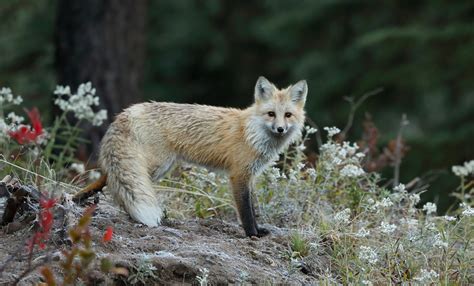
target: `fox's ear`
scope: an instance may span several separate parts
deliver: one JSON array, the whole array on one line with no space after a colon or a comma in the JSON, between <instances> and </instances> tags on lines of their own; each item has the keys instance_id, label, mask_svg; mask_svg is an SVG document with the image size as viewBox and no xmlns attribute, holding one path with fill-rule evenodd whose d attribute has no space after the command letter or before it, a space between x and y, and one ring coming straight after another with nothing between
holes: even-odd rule
<instances>
[{"instance_id":1,"label":"fox's ear","mask_svg":"<svg viewBox=\"0 0 474 286\"><path fill-rule=\"evenodd\" d=\"M293 102L300 103L304 105L308 91L308 88L306 80L302 80L291 86L290 90L289 90L291 98Z\"/></svg>"},{"instance_id":2,"label":"fox's ear","mask_svg":"<svg viewBox=\"0 0 474 286\"><path fill-rule=\"evenodd\" d=\"M277 89L274 84L273 84L264 77L260 76L257 81L255 88L254 97L255 95L255 101L259 101L267 99L271 97L273 93Z\"/></svg>"}]
</instances>

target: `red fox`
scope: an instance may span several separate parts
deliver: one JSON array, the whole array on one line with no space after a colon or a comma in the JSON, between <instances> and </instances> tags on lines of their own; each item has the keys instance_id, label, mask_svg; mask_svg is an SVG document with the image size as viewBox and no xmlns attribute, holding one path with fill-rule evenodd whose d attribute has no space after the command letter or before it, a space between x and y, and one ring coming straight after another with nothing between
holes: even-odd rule
<instances>
[{"instance_id":1,"label":"red fox","mask_svg":"<svg viewBox=\"0 0 474 286\"><path fill-rule=\"evenodd\" d=\"M232 189L240 220L247 236L264 236L269 232L257 226L251 195L253 180L265 167L278 158L279 154L292 142L300 137L305 118L304 107L308 90L307 83L303 80L284 89L280 89L263 77L259 77L254 90L255 103L244 110L203 105L156 102L141 103L133 105L118 115L107 131L101 143L99 158L100 167L105 174L99 180L79 193L83 193L95 189L99 190L105 185L114 198L129 214L135 220L149 226L159 226L164 211L153 189L151 182L160 178L178 161L184 161L216 169L224 170L229 174Z\"/></svg>"}]
</instances>

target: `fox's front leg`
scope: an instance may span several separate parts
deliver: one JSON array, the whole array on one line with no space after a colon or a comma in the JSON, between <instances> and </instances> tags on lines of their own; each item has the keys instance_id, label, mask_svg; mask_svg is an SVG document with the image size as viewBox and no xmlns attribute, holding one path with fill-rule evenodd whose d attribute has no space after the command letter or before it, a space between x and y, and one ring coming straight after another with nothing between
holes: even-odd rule
<instances>
[{"instance_id":1,"label":"fox's front leg","mask_svg":"<svg viewBox=\"0 0 474 286\"><path fill-rule=\"evenodd\" d=\"M230 176L235 201L242 225L247 236L256 236L261 237L266 235L269 233L266 229L258 227L256 221L254 208L252 203L251 188L251 176L235 175Z\"/></svg>"}]
</instances>

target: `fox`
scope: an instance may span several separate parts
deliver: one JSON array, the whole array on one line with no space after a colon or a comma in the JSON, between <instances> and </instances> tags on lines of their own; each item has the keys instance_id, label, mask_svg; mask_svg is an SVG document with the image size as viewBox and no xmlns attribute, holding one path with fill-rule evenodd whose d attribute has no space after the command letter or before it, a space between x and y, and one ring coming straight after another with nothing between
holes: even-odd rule
<instances>
[{"instance_id":1,"label":"fox","mask_svg":"<svg viewBox=\"0 0 474 286\"><path fill-rule=\"evenodd\" d=\"M260 237L270 234L268 230L257 225L251 194L255 178L269 165L279 158L279 154L300 137L304 126L305 116L304 108L308 91L307 80L302 80L283 89L279 89L265 77L259 76L254 89L254 103L246 109L229 108L195 104L185 104L166 102L149 102L134 104L118 114L107 130L101 142L99 154L99 165L103 174L101 178L77 194L78 197L93 190L100 191L105 185L117 204L123 207L133 220L151 227L160 225L164 211L152 184L161 178L178 162L185 162L202 166L215 170L222 170L228 174L232 192L241 225L247 237Z\"/></svg>"}]
</instances>

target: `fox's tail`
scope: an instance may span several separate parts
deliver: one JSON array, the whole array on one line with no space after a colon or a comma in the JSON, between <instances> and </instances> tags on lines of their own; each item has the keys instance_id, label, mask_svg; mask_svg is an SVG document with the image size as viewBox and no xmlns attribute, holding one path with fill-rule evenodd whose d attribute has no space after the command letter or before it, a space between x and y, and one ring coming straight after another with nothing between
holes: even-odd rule
<instances>
[{"instance_id":1,"label":"fox's tail","mask_svg":"<svg viewBox=\"0 0 474 286\"><path fill-rule=\"evenodd\" d=\"M77 203L101 191L103 187L107 184L107 176L108 175L104 174L96 181L90 184L83 189L81 190L73 196L73 201Z\"/></svg>"}]
</instances>

